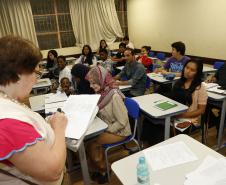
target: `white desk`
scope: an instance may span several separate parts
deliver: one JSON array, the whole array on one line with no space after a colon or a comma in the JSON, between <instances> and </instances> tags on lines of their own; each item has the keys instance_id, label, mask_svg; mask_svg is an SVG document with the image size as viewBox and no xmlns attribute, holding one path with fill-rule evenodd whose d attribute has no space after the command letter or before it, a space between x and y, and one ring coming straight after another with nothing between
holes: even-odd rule
<instances>
[{"instance_id":1,"label":"white desk","mask_svg":"<svg viewBox=\"0 0 226 185\"><path fill-rule=\"evenodd\" d=\"M179 141L183 141L191 150L197 156L198 160L171 167L156 171L152 171L149 165L150 175L150 184L153 185L157 184L162 185L183 185L185 180L185 175L190 172L196 169L202 162L204 158L208 155L210 155L214 157L219 158L223 157L223 156L190 137L186 135L181 134L169 139L154 146L144 150L151 150L157 146L161 146ZM114 172L121 181L123 185L137 185L136 167L139 157L143 155L143 151L139 151L141 152L136 153L118 161L112 164L112 168Z\"/></svg>"},{"instance_id":2,"label":"white desk","mask_svg":"<svg viewBox=\"0 0 226 185\"><path fill-rule=\"evenodd\" d=\"M208 94L208 98L211 100L218 102L222 102L221 115L219 128L218 135L217 144L217 148L218 150L221 146L221 144L224 128L225 113L226 111L226 96L224 95L219 94L211 92L207 92Z\"/></svg>"},{"instance_id":3,"label":"white desk","mask_svg":"<svg viewBox=\"0 0 226 185\"><path fill-rule=\"evenodd\" d=\"M38 93L37 91L40 89L44 89L45 90L44 93L47 93L48 91L48 90L52 84L49 78L45 78L37 80L37 82L32 88L33 91L36 96Z\"/></svg>"},{"instance_id":4,"label":"white desk","mask_svg":"<svg viewBox=\"0 0 226 185\"><path fill-rule=\"evenodd\" d=\"M213 66L203 65L203 73L212 73L217 71L217 69L214 69Z\"/></svg>"},{"instance_id":5,"label":"white desk","mask_svg":"<svg viewBox=\"0 0 226 185\"><path fill-rule=\"evenodd\" d=\"M129 91L130 90L132 86L130 85L120 85L119 88L122 92L127 91Z\"/></svg>"},{"instance_id":6,"label":"white desk","mask_svg":"<svg viewBox=\"0 0 226 185\"><path fill-rule=\"evenodd\" d=\"M168 80L164 78L162 74L152 73L147 73L147 76L152 80L157 83L162 84L167 84L176 82L179 78L180 80L180 77L176 77L172 80Z\"/></svg>"},{"instance_id":7,"label":"white desk","mask_svg":"<svg viewBox=\"0 0 226 185\"><path fill-rule=\"evenodd\" d=\"M153 93L155 94L153 94L145 95L132 98L139 104L141 110L149 116L156 118L164 118L165 120L165 131L164 138L167 139L170 137L170 118L173 116L180 114L184 112L188 109L188 107L180 103L166 97L162 95ZM169 101L173 103L177 104L177 106L164 111L161 110L155 107L155 106L160 100ZM139 138L139 135L138 136Z\"/></svg>"},{"instance_id":8,"label":"white desk","mask_svg":"<svg viewBox=\"0 0 226 185\"><path fill-rule=\"evenodd\" d=\"M52 96L53 94L54 93L50 93L48 94L44 94L36 96L29 97L29 101L31 109L36 112L39 112L44 111L45 107L45 96Z\"/></svg>"},{"instance_id":9,"label":"white desk","mask_svg":"<svg viewBox=\"0 0 226 185\"><path fill-rule=\"evenodd\" d=\"M82 172L83 176L84 184L87 185L91 184L90 182L90 178L88 168L86 157L86 154L84 144L84 139L87 139L95 136L100 134L102 132L107 129L108 125L103 121L100 118L96 117L93 122L89 127L87 131L84 135L83 137L82 137L78 140L67 139L66 141L67 147L68 148L74 152L79 152L79 157L81 165ZM71 163L71 161L70 156L68 159L69 167Z\"/></svg>"}]
</instances>

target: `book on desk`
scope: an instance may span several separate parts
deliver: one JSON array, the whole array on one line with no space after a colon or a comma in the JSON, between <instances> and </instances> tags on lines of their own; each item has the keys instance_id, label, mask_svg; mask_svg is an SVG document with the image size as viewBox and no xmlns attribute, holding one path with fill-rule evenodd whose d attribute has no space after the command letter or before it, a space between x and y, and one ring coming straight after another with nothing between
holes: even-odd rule
<instances>
[{"instance_id":1,"label":"book on desk","mask_svg":"<svg viewBox=\"0 0 226 185\"><path fill-rule=\"evenodd\" d=\"M155 107L163 111L173 108L177 106L177 104L169 101L156 101L157 104L154 105Z\"/></svg>"}]
</instances>

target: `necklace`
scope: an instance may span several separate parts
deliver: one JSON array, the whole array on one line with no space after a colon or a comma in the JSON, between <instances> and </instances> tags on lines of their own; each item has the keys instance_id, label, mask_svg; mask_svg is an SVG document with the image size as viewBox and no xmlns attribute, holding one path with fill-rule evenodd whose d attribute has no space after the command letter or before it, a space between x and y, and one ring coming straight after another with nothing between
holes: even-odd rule
<instances>
[{"instance_id":1,"label":"necklace","mask_svg":"<svg viewBox=\"0 0 226 185\"><path fill-rule=\"evenodd\" d=\"M28 106L23 103L20 102L15 99L11 98L4 92L0 90L0 97L1 97L5 99L10 100L12 102L24 107L25 108L31 110Z\"/></svg>"}]
</instances>

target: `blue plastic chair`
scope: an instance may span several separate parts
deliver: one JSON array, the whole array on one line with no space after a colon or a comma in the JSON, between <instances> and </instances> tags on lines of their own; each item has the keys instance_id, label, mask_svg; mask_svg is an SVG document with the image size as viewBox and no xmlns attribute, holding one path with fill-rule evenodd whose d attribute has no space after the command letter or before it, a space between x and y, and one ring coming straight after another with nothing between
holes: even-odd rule
<instances>
[{"instance_id":1,"label":"blue plastic chair","mask_svg":"<svg viewBox=\"0 0 226 185\"><path fill-rule=\"evenodd\" d=\"M215 62L213 67L215 68L213 69L220 69L221 67L224 63L223 61L217 61Z\"/></svg>"},{"instance_id":2,"label":"blue plastic chair","mask_svg":"<svg viewBox=\"0 0 226 185\"><path fill-rule=\"evenodd\" d=\"M158 52L160 53L157 53L156 57L160 60L162 61L165 60L165 53L164 53Z\"/></svg>"},{"instance_id":3,"label":"blue plastic chair","mask_svg":"<svg viewBox=\"0 0 226 185\"><path fill-rule=\"evenodd\" d=\"M124 102L127 109L128 113L129 116L134 119L135 123L134 122L134 127L132 135L131 135L127 137L122 141L110 144L106 144L102 145L105 151L105 157L107 172L108 178L109 183L110 181L110 169L108 159L108 151L112 148L129 143L129 142L134 141L140 151L140 147L138 142L135 138L137 127L139 117L140 109L138 103L134 100L130 98L126 97Z\"/></svg>"},{"instance_id":4,"label":"blue plastic chair","mask_svg":"<svg viewBox=\"0 0 226 185\"><path fill-rule=\"evenodd\" d=\"M155 53L151 51L148 53L149 57L154 57L155 55Z\"/></svg>"}]
</instances>

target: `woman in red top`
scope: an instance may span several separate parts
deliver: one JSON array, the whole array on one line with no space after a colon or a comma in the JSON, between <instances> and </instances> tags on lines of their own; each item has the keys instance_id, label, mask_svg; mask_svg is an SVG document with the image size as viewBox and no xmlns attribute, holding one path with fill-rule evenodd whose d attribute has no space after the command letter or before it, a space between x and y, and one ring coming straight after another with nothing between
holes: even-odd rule
<instances>
[{"instance_id":1,"label":"woman in red top","mask_svg":"<svg viewBox=\"0 0 226 185\"><path fill-rule=\"evenodd\" d=\"M42 57L39 49L31 42L19 37L7 36L0 39L0 108L0 184L5 185L18 184L23 185L31 184L60 185L62 180L66 155L65 136L64 136L67 120L63 113L57 113L50 117L47 123L39 114L34 112L25 105L21 103L25 98L29 96L32 86L36 83L39 72L38 64Z\"/></svg>"},{"instance_id":2,"label":"woman in red top","mask_svg":"<svg viewBox=\"0 0 226 185\"><path fill-rule=\"evenodd\" d=\"M152 63L153 65L152 59L148 57L148 53L150 52L151 47L149 46L143 46L141 49L141 54L138 58L137 56L137 61L141 63L145 66L147 70L146 69L147 74L148 72L152 72Z\"/></svg>"}]
</instances>

